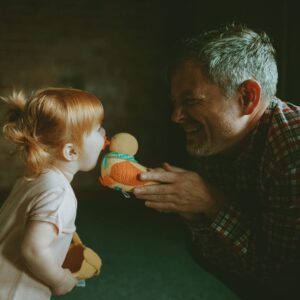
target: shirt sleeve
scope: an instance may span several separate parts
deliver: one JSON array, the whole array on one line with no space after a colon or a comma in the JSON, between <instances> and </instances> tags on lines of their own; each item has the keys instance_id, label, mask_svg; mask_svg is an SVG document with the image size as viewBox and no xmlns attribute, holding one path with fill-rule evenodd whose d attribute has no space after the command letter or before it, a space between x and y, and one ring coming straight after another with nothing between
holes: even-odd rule
<instances>
[{"instance_id":1,"label":"shirt sleeve","mask_svg":"<svg viewBox=\"0 0 300 300\"><path fill-rule=\"evenodd\" d=\"M226 204L218 214L214 221L209 220L206 216L203 215L192 221L184 221L190 232L192 241L197 248L198 253L212 264L229 271L233 274L238 275L252 276L247 265L247 258L249 246L249 242L251 238L251 234L248 220L244 217L239 208L232 204Z\"/></svg>"},{"instance_id":2,"label":"shirt sleeve","mask_svg":"<svg viewBox=\"0 0 300 300\"><path fill-rule=\"evenodd\" d=\"M212 222L203 217L193 222L186 222L192 234L192 238L195 244L199 246L204 256L215 262L219 265L232 268L233 272L259 278L263 281L267 281L281 277L285 274L292 277L299 267L300 255L300 163L296 161L292 164L288 165L284 168L278 168L276 173L272 175L267 185L262 190L262 197L264 204L257 220L253 219L250 220L246 213L236 203L232 203L225 205ZM253 201L259 201L259 199L253 199Z\"/></svg>"},{"instance_id":3,"label":"shirt sleeve","mask_svg":"<svg viewBox=\"0 0 300 300\"><path fill-rule=\"evenodd\" d=\"M278 168L276 173L272 177L270 185L264 191L264 196L267 200L267 206L263 214L262 225L263 234L265 237L265 245L264 260L266 261L265 270L270 273L271 272L278 274L287 270L285 269L299 268L300 260L300 158L292 163L284 167Z\"/></svg>"},{"instance_id":4,"label":"shirt sleeve","mask_svg":"<svg viewBox=\"0 0 300 300\"><path fill-rule=\"evenodd\" d=\"M62 207L64 202L65 194L65 190L62 188L56 188L42 193L35 197L31 206L28 216L28 221L34 220L37 221L48 222L54 225L57 229L59 235L62 231L64 226L63 221L61 214Z\"/></svg>"}]
</instances>

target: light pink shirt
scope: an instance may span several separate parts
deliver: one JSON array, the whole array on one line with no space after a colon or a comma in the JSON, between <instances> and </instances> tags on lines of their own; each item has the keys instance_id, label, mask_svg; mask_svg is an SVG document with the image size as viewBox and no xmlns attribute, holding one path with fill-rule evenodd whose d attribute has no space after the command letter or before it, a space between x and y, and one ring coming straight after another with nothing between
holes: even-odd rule
<instances>
[{"instance_id":1,"label":"light pink shirt","mask_svg":"<svg viewBox=\"0 0 300 300\"><path fill-rule=\"evenodd\" d=\"M20 250L26 224L30 220L35 220L52 223L58 228L58 236L52 246L53 254L57 261L57 264L61 266L63 262L70 244L75 229L75 222L77 206L77 201L72 188L66 177L57 169L46 170L46 171L37 178L31 181L22 178L17 181L10 194L0 210L0 300L42 300L50 299L51 295L50 289L33 276L27 269L24 264L21 257Z\"/></svg>"}]
</instances>

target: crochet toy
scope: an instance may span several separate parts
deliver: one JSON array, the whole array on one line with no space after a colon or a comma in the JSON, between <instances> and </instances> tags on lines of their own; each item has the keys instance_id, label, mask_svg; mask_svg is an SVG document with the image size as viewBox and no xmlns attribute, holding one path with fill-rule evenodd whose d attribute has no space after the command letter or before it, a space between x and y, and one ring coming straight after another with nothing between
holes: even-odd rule
<instances>
[{"instance_id":1,"label":"crochet toy","mask_svg":"<svg viewBox=\"0 0 300 300\"><path fill-rule=\"evenodd\" d=\"M75 232L73 236L72 241L65 259L63 264L63 268L68 268L71 272L74 277L80 280L87 279L100 274L100 270L102 263L101 258L92 250L84 245L76 232Z\"/></svg>"},{"instance_id":2,"label":"crochet toy","mask_svg":"<svg viewBox=\"0 0 300 300\"><path fill-rule=\"evenodd\" d=\"M147 168L143 166L136 161L134 157L138 150L138 143L135 137L128 133L118 133L111 138L109 146L110 151L104 156L101 165L101 175L99 178L100 183L104 186L106 186L122 192L125 196L129 197L126 192L132 191L135 187L145 185L155 184L155 182L147 182L139 180L140 173L147 172Z\"/></svg>"}]
</instances>

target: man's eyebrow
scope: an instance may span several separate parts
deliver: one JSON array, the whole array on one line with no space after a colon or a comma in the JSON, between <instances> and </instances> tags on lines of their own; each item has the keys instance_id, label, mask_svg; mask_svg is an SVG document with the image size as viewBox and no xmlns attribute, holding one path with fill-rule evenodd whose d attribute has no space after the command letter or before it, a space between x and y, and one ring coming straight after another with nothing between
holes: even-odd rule
<instances>
[{"instance_id":1,"label":"man's eyebrow","mask_svg":"<svg viewBox=\"0 0 300 300\"><path fill-rule=\"evenodd\" d=\"M177 98L180 99L192 99L192 98L196 99L196 97L192 94L189 92L184 93L180 94ZM169 99L173 102L174 102L178 99L175 98L177 97L171 96L173 95L169 94Z\"/></svg>"},{"instance_id":2,"label":"man's eyebrow","mask_svg":"<svg viewBox=\"0 0 300 300\"><path fill-rule=\"evenodd\" d=\"M187 102L191 100L196 100L200 102L198 103L203 102L207 102L207 100L205 96L196 96L189 94L185 94L187 95L184 95L180 97L177 100L180 100L180 102ZM176 100L174 97L170 96L170 99L172 103L176 102Z\"/></svg>"}]
</instances>

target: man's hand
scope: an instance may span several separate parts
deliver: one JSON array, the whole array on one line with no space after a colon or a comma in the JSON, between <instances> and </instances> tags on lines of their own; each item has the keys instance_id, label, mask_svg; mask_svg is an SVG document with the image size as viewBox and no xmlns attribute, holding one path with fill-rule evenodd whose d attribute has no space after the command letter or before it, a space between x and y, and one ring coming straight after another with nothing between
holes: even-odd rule
<instances>
[{"instance_id":1,"label":"man's hand","mask_svg":"<svg viewBox=\"0 0 300 300\"><path fill-rule=\"evenodd\" d=\"M219 210L222 202L222 196L212 187L207 184L197 173L172 166L166 163L165 163L162 168L154 169L149 172L141 174L140 180L147 180L161 182L161 184L152 185L135 188L133 192L137 198L145 200L145 204L146 206L162 212L174 212L178 213L184 217L192 220L197 214L202 213L213 219Z\"/></svg>"}]
</instances>

